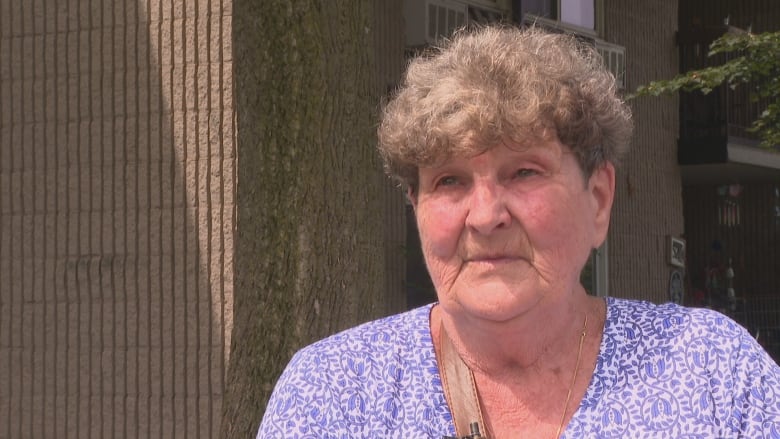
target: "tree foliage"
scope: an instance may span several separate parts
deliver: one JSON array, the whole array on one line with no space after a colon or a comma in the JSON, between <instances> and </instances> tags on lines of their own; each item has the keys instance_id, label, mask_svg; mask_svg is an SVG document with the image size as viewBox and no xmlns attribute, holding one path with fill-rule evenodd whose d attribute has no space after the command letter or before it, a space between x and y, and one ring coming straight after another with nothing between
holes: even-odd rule
<instances>
[{"instance_id":1,"label":"tree foliage","mask_svg":"<svg viewBox=\"0 0 780 439\"><path fill-rule=\"evenodd\" d=\"M751 98L754 102L760 100L767 102L766 107L748 130L755 133L761 138L763 146L770 147L780 145L780 32L769 32L757 34L741 32L737 33L726 33L710 44L708 56L713 57L720 54L733 54L724 63L680 74L671 79L654 81L640 87L629 98L640 96L656 96L683 91L687 92L698 91L708 94L718 87L725 84L733 89L739 86L750 86Z\"/></svg>"}]
</instances>

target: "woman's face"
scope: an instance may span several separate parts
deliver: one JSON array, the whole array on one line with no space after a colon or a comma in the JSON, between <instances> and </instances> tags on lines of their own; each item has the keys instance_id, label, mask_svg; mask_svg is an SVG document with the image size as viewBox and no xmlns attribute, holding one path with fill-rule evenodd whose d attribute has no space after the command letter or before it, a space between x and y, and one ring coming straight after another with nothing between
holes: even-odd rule
<instances>
[{"instance_id":1,"label":"woman's face","mask_svg":"<svg viewBox=\"0 0 780 439\"><path fill-rule=\"evenodd\" d=\"M455 158L441 166L419 169L419 191L410 197L414 206L424 255L441 305L451 313L467 313L471 316L496 321L504 321L520 315L545 300L560 300L579 291L579 275L592 249L600 245L606 236L614 190L614 167L609 163L597 169L586 183L574 155L555 137L538 140L526 147L500 145L472 158Z\"/></svg>"}]
</instances>

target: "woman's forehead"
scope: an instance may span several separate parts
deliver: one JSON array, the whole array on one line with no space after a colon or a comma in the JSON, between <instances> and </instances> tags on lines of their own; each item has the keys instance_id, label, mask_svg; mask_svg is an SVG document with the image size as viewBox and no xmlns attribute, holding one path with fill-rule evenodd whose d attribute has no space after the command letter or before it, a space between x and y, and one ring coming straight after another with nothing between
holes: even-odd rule
<instances>
[{"instance_id":1,"label":"woman's forehead","mask_svg":"<svg viewBox=\"0 0 780 439\"><path fill-rule=\"evenodd\" d=\"M571 149L561 144L559 140L556 138L540 139L518 143L511 141L505 141L489 147L475 147L471 149L466 149L457 154L453 154L430 165L419 167L432 169L439 168L458 162L466 162L483 157L490 153L497 158L538 158L548 160L560 160L564 154L572 154Z\"/></svg>"}]
</instances>

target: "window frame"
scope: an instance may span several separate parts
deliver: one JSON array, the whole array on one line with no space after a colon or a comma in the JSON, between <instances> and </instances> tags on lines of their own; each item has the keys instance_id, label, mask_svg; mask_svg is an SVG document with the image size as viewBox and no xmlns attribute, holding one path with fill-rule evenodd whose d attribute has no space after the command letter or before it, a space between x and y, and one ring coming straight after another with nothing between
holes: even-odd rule
<instances>
[{"instance_id":1,"label":"window frame","mask_svg":"<svg viewBox=\"0 0 780 439\"><path fill-rule=\"evenodd\" d=\"M540 24L545 27L556 29L560 31L571 33L575 33L579 35L595 39L603 36L604 32L604 5L603 0L593 0L594 12L594 27L593 29L561 21L561 13L562 9L561 0L554 0L556 4L557 17L554 19L540 16L530 13L526 13L520 18L523 25L535 24Z\"/></svg>"}]
</instances>

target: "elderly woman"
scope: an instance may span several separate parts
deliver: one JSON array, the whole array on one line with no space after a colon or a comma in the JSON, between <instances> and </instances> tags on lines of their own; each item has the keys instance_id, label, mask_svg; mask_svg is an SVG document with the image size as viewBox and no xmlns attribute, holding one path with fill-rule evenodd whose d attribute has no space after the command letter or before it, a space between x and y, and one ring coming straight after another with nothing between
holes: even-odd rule
<instances>
[{"instance_id":1,"label":"elderly woman","mask_svg":"<svg viewBox=\"0 0 780 439\"><path fill-rule=\"evenodd\" d=\"M592 49L567 36L530 29L491 27L460 33L433 54L413 60L398 94L387 105L379 132L380 150L389 173L403 184L415 212L425 259L439 299L437 303L348 330L309 346L297 353L279 380L259 430L258 438L403 438L488 437L492 438L671 437L679 438L772 437L780 432L779 368L742 327L713 311L589 296L578 279L591 251L606 239L615 189L615 166L626 149L632 127L629 110L616 94L614 81Z\"/></svg>"}]
</instances>

